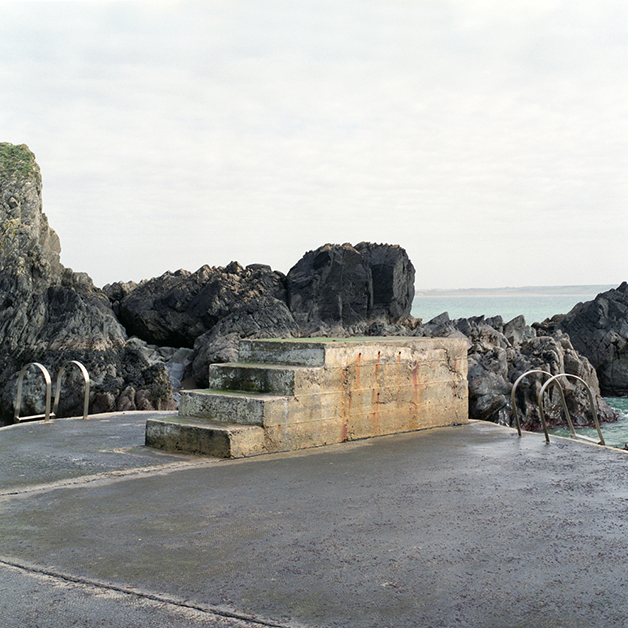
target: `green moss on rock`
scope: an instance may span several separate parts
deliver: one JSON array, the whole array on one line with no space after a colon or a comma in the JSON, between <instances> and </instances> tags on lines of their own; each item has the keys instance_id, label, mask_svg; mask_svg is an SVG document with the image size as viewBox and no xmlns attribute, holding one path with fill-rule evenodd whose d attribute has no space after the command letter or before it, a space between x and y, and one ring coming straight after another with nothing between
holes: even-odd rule
<instances>
[{"instance_id":1,"label":"green moss on rock","mask_svg":"<svg viewBox=\"0 0 628 628\"><path fill-rule=\"evenodd\" d=\"M25 144L15 145L8 143L0 143L0 177L5 178L15 175L20 176L26 176L35 166L35 156Z\"/></svg>"}]
</instances>

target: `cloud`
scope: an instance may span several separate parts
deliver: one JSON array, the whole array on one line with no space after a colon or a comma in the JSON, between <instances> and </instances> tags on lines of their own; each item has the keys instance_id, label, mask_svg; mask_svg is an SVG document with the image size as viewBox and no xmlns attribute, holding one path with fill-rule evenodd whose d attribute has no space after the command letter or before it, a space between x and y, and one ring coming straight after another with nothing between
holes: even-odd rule
<instances>
[{"instance_id":1,"label":"cloud","mask_svg":"<svg viewBox=\"0 0 628 628\"><path fill-rule=\"evenodd\" d=\"M404 245L420 271L416 282L423 287L600 283L619 281L625 265L627 137L625 60L628 49L626 10L620 2L500 2L318 1L216 1L199 3L34 3L0 4L0 77L9 88L0 92L0 122L5 141L27 142L36 153L43 171L45 209L63 244L63 263L90 273L98 283L157 275L168 269L214 264L265 262L285 271L307 250L329 241L388 241ZM596 252L582 265L582 249Z\"/></svg>"}]
</instances>

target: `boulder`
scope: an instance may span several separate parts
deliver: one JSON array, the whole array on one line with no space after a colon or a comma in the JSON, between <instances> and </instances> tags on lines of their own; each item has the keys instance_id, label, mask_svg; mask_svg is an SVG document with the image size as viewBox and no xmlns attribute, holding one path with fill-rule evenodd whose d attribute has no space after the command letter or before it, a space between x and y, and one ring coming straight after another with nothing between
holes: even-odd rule
<instances>
[{"instance_id":1,"label":"boulder","mask_svg":"<svg viewBox=\"0 0 628 628\"><path fill-rule=\"evenodd\" d=\"M103 292L108 298L114 313L118 318L120 310L120 304L124 298L125 298L138 286L135 282L132 281L128 282L117 282L105 285L102 289Z\"/></svg>"},{"instance_id":2,"label":"boulder","mask_svg":"<svg viewBox=\"0 0 628 628\"><path fill-rule=\"evenodd\" d=\"M261 296L267 296L286 302L285 276L265 265L257 264L244 268L235 261L225 267L212 267L205 265L193 273L183 270L165 273L159 277L143 282L123 296L124 287L114 283L108 290L113 306L117 305L120 320L129 334L135 335L152 344L175 347L192 347L197 338L212 329L215 324L244 303Z\"/></svg>"},{"instance_id":3,"label":"boulder","mask_svg":"<svg viewBox=\"0 0 628 628\"><path fill-rule=\"evenodd\" d=\"M0 147L0 304L0 424L12 422L16 391L17 374L24 365L36 361L47 367L53 378L64 363L70 360L78 360L86 366L92 379L91 408L115 405L123 389L132 384L139 390L145 390L150 406L164 408L172 402L169 386L162 387L160 367L138 359L128 342L124 329L117 321L106 295L95 287L88 275L64 268L60 262L60 242L42 210L41 191L41 175L33 153L24 145L19 146L3 143ZM83 389L80 373L68 369L58 416L82 415ZM22 415L42 412L44 398L41 379L36 372L25 380Z\"/></svg>"},{"instance_id":4,"label":"boulder","mask_svg":"<svg viewBox=\"0 0 628 628\"><path fill-rule=\"evenodd\" d=\"M288 300L290 309L299 323L338 323L345 326L378 320L388 323L396 323L409 317L414 293L414 269L404 249L398 246L380 244L362 243L355 246L347 243L342 245L327 244L305 254L289 272L287 278Z\"/></svg>"},{"instance_id":5,"label":"boulder","mask_svg":"<svg viewBox=\"0 0 628 628\"><path fill-rule=\"evenodd\" d=\"M414 291L415 270L405 250L397 245L377 244L362 242L354 247L362 256L371 272L373 301L370 310L367 315L367 320L378 319L390 322L396 322L409 318L414 297Z\"/></svg>"},{"instance_id":6,"label":"boulder","mask_svg":"<svg viewBox=\"0 0 628 628\"><path fill-rule=\"evenodd\" d=\"M588 359L597 371L601 390L605 396L628 396L628 283L623 282L619 287L597 295L594 300L578 304L558 322L557 328L568 335L574 348Z\"/></svg>"},{"instance_id":7,"label":"boulder","mask_svg":"<svg viewBox=\"0 0 628 628\"><path fill-rule=\"evenodd\" d=\"M239 341L243 338L258 338L291 337L298 333L298 327L291 313L283 301L270 297L256 297L243 304L219 322L208 332L199 337L195 343L196 356L193 365L194 377L198 385L204 387L208 386L209 364L214 363L236 362L238 357Z\"/></svg>"}]
</instances>

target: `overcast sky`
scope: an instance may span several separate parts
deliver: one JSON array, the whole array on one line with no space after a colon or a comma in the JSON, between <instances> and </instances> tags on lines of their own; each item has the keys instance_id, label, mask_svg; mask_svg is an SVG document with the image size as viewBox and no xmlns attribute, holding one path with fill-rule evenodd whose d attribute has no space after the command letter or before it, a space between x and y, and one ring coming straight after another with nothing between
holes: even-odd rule
<instances>
[{"instance_id":1,"label":"overcast sky","mask_svg":"<svg viewBox=\"0 0 628 628\"><path fill-rule=\"evenodd\" d=\"M0 141L27 144L37 156L44 180L44 210L62 242L62 263L91 275L96 284L151 277L180 268L265 263L285 273L308 251L328 242L384 242L404 246L417 269L416 288L459 288L540 285L615 284L628 279L628 4L623 0L211 0L200 2L0 2Z\"/></svg>"}]
</instances>

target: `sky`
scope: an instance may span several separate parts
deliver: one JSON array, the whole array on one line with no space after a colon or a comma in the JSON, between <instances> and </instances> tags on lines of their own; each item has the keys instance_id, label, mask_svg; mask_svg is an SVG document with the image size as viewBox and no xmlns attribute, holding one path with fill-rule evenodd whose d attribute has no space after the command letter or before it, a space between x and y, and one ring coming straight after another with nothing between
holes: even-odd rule
<instances>
[{"instance_id":1,"label":"sky","mask_svg":"<svg viewBox=\"0 0 628 628\"><path fill-rule=\"evenodd\" d=\"M0 141L29 145L42 169L44 211L61 240L63 265L90 274L96 285L154 277L181 268L262 263L286 273L304 254L326 243L376 242L402 245L416 268L416 289L603 284L618 284L628 278L628 4L622 0L206 0L200 2L0 1Z\"/></svg>"}]
</instances>

